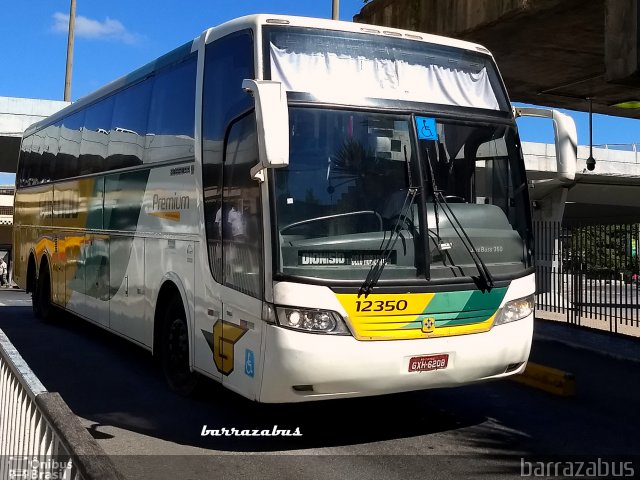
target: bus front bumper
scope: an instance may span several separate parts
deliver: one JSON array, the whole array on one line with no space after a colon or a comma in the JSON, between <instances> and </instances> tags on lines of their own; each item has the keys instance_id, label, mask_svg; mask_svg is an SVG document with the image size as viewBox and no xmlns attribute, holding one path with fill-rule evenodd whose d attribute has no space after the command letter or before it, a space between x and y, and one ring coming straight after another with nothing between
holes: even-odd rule
<instances>
[{"instance_id":1,"label":"bus front bumper","mask_svg":"<svg viewBox=\"0 0 640 480\"><path fill-rule=\"evenodd\" d=\"M448 337L405 340L359 341L350 336L335 336L297 332L269 324L266 333L266 355L259 401L271 403L287 403L346 397L357 397L426 389L457 386L509 376L523 371L529 356L533 332L533 314L521 320L492 328L489 332ZM427 371L409 371L419 357L442 358L448 355L446 367Z\"/></svg>"}]
</instances>

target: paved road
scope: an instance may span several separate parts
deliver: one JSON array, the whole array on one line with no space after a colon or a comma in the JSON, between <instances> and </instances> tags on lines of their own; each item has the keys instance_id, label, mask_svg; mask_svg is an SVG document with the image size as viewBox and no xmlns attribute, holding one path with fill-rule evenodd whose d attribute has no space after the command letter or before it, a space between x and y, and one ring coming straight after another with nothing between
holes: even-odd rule
<instances>
[{"instance_id":1,"label":"paved road","mask_svg":"<svg viewBox=\"0 0 640 480\"><path fill-rule=\"evenodd\" d=\"M17 291L0 291L0 325L49 391L58 391L123 473L130 479L219 478L335 479L520 478L520 469L544 455L556 455L561 462L640 453L640 369L637 364L606 357L551 341L536 341L531 355L535 361L575 372L579 394L574 398L560 398L507 380L460 388L361 399L330 401L298 405L257 405L211 383L194 399L180 398L168 391L155 364L146 352L94 326L67 315L55 324L43 324L32 317L27 295ZM209 429L231 428L244 429L300 429L301 437L224 437L200 436L204 425ZM640 476L640 458L634 457L636 472Z\"/></svg>"}]
</instances>

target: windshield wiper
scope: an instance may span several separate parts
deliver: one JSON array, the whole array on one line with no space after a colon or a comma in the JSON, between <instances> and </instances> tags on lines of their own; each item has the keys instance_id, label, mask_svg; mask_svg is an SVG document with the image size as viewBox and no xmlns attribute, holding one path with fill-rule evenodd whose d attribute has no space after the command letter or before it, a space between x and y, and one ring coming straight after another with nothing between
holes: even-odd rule
<instances>
[{"instance_id":1,"label":"windshield wiper","mask_svg":"<svg viewBox=\"0 0 640 480\"><path fill-rule=\"evenodd\" d=\"M433 193L434 203L434 209L436 220L436 235L438 239L440 238L439 231L439 224L438 209L441 209L451 224L456 234L459 238L472 259L477 269L480 278L488 292L494 287L494 280L488 268L485 263L479 255L473 243L466 232L466 231L448 203L443 193L437 187L430 156L428 148L425 150L428 167L428 172Z\"/></svg>"},{"instance_id":2,"label":"windshield wiper","mask_svg":"<svg viewBox=\"0 0 640 480\"><path fill-rule=\"evenodd\" d=\"M362 295L368 296L380 278L385 267L390 258L400 234L401 226L408 223L408 216L411 210L419 189L414 187L413 182L407 149L405 144L404 153L405 165L407 169L407 173L408 189L398 216L389 239L386 241L386 229L384 232L383 239L379 248L379 252L366 277L362 285L359 290L358 297Z\"/></svg>"},{"instance_id":3,"label":"windshield wiper","mask_svg":"<svg viewBox=\"0 0 640 480\"><path fill-rule=\"evenodd\" d=\"M413 205L418 192L417 188L409 187L399 214L390 236L386 240L386 230L376 258L370 269L366 278L359 290L358 297L362 295L367 296L369 295L381 276L385 266L389 260L400 235L401 226L407 223L409 214Z\"/></svg>"}]
</instances>

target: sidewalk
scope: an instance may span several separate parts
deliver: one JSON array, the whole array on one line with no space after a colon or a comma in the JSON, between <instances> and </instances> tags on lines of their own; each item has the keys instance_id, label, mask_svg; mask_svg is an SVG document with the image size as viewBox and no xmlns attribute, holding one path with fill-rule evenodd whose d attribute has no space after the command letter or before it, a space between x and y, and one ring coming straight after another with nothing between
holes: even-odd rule
<instances>
[{"instance_id":1,"label":"sidewalk","mask_svg":"<svg viewBox=\"0 0 640 480\"><path fill-rule=\"evenodd\" d=\"M560 322L540 319L536 319L534 327L534 340L550 341L560 343L573 348L588 350L612 358L640 363L640 338L636 338L619 335Z\"/></svg>"}]
</instances>

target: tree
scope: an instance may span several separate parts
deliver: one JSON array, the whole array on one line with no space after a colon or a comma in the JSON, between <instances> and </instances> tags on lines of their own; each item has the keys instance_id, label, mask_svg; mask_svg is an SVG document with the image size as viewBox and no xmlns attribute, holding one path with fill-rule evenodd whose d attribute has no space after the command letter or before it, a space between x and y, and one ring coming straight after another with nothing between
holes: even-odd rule
<instances>
[{"instance_id":1,"label":"tree","mask_svg":"<svg viewBox=\"0 0 640 480\"><path fill-rule=\"evenodd\" d=\"M570 238L566 241L563 256L565 268L574 271L580 270L592 278L618 278L622 273L627 280L634 274L639 274L639 263L636 249L640 235L640 224L624 224L622 225L592 225L573 227L570 231Z\"/></svg>"}]
</instances>

